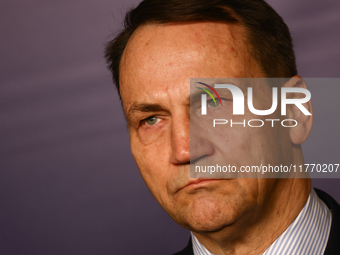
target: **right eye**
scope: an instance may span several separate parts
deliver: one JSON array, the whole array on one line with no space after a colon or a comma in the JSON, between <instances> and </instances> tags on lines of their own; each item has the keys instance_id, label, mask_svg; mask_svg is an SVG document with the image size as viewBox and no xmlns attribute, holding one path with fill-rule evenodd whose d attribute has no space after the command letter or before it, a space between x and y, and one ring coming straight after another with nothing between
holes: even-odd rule
<instances>
[{"instance_id":1,"label":"right eye","mask_svg":"<svg viewBox=\"0 0 340 255\"><path fill-rule=\"evenodd\" d=\"M147 122L147 125L151 125L149 126L156 124L159 120L159 118L155 116L150 116L152 117L149 117L143 120L146 124Z\"/></svg>"}]
</instances>

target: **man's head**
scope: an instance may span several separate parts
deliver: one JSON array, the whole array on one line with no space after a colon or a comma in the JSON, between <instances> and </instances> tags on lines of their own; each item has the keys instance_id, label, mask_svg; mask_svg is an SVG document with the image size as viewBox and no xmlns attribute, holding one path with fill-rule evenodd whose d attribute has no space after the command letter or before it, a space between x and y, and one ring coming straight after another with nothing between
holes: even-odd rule
<instances>
[{"instance_id":1,"label":"man's head","mask_svg":"<svg viewBox=\"0 0 340 255\"><path fill-rule=\"evenodd\" d=\"M151 24L159 24L189 22L197 22L208 21L242 25L245 30L244 39L247 40L247 46L250 53L258 63L266 77L292 77L297 74L296 66L291 37L288 28L280 16L263 0L197 0L173 0L167 1L153 0L142 1L139 6L127 13L124 24L124 30L113 40L107 44L105 54L110 69L113 75L113 79L119 91L119 69L121 57L130 38L136 29Z\"/></svg>"},{"instance_id":2,"label":"man's head","mask_svg":"<svg viewBox=\"0 0 340 255\"><path fill-rule=\"evenodd\" d=\"M205 180L190 179L190 160L215 159L229 157L234 164L260 165L269 162L273 164L303 163L303 159L300 148L292 143L292 132L281 127L258 129L245 128L236 132L226 133L217 140L213 135L200 139L194 156L190 151L190 78L195 77L209 78L218 77L251 78L271 75L288 77L295 75L294 55L287 57L280 53L282 44L286 45L286 52L292 52L289 33L283 22L269 6L261 1L213 1L215 7L208 8L208 1L192 1L193 8L202 16L206 7L210 18L203 20L182 18L181 22L170 20L171 16L165 6L172 6L174 13L181 12L195 18L188 1L145 1L139 11L145 10L144 15L146 20L151 17L149 22L143 22L141 26L132 25L133 29L125 44L119 43L120 38L108 44L107 53L120 93L129 129L132 152L142 176L152 194L161 205L179 224L198 233L215 232L228 227L229 237L237 232L237 237L245 233L248 225L261 224L262 217L272 217L274 212L268 209L275 206L279 211L283 204L276 205L278 197L288 200L287 194L280 193L284 188L293 189L294 182L289 180L259 179ZM264 43L264 56L260 56L260 48L255 48L252 33L245 24L257 23L259 19L266 20L263 15L277 18L273 23L280 23L284 31L274 31L274 36L269 33L272 29L271 24L259 22L269 34L265 37L269 42ZM271 95L270 87L260 87L253 96L258 108L268 109L269 102L260 98L264 95ZM231 148L228 153L219 149L218 143L223 139ZM135 10L131 12L133 22L143 15ZM257 15L251 8L255 5L260 10L267 10ZM145 11L151 2L160 8ZM120 52L113 53L115 44L120 44ZM229 17L227 22L220 22L223 14ZM156 22L152 17L156 16L160 19L164 14L164 20ZM181 2L181 8L176 12L175 3ZM271 61L271 67L264 63L265 59ZM289 68L277 59L284 59ZM301 191L309 188L305 185L301 185ZM250 11L253 13L252 20L248 20ZM224 12L231 9L230 5L234 7L229 14ZM212 18L215 11L218 22ZM284 32L288 38L281 38ZM251 117L250 111L244 117ZM258 26L259 33L264 34ZM276 53L280 56L269 56ZM227 6L223 2L232 4Z\"/></svg>"}]
</instances>

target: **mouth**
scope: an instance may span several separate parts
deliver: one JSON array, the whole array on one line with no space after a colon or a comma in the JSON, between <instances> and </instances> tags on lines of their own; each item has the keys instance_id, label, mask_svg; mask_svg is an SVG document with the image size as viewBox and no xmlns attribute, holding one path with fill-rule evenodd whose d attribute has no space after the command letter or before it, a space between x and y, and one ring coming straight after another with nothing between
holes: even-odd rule
<instances>
[{"instance_id":1,"label":"mouth","mask_svg":"<svg viewBox=\"0 0 340 255\"><path fill-rule=\"evenodd\" d=\"M204 178L198 178L196 179L192 179L184 186L180 189L196 189L205 187L209 185L218 181L225 180L227 179L222 179Z\"/></svg>"}]
</instances>

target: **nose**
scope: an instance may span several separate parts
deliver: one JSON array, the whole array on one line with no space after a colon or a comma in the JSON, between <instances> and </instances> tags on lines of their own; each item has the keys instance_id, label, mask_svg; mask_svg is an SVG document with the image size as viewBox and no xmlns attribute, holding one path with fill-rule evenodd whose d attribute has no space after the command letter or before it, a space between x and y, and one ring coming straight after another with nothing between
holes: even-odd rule
<instances>
[{"instance_id":1,"label":"nose","mask_svg":"<svg viewBox=\"0 0 340 255\"><path fill-rule=\"evenodd\" d=\"M194 127L197 125L190 127L190 113L186 113L181 115L173 116L171 126L171 141L172 151L170 159L171 163L176 164L188 164L204 157L209 156L214 154L214 146L206 139L202 135L199 127Z\"/></svg>"},{"instance_id":2,"label":"nose","mask_svg":"<svg viewBox=\"0 0 340 255\"><path fill-rule=\"evenodd\" d=\"M170 159L171 163L176 164L185 164L190 163L190 115L186 113L178 114L172 116L171 131L171 141L172 151Z\"/></svg>"}]
</instances>

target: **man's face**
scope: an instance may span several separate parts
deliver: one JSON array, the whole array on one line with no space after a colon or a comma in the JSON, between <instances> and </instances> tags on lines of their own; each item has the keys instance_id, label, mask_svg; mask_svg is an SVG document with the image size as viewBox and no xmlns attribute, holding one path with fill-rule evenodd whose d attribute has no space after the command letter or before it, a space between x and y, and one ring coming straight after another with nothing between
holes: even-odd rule
<instances>
[{"instance_id":1,"label":"man's face","mask_svg":"<svg viewBox=\"0 0 340 255\"><path fill-rule=\"evenodd\" d=\"M230 179L201 181L190 178L190 78L234 77L241 78L263 77L262 71L249 52L244 28L238 25L205 22L197 23L146 26L136 30L128 43L123 55L120 67L120 91L129 129L132 153L144 180L153 195L160 204L180 225L195 231L216 231L226 226L245 226L257 221L260 216L265 214L272 201L272 194L279 181L271 179ZM228 158L235 165L258 165L270 162L271 164L290 161L290 153L285 153L290 143L285 142L288 138L288 133L278 126L273 128L240 128L235 132L227 133L221 137L208 136L200 141L199 148L192 156L192 160L209 159L212 163L215 159ZM269 109L271 102L256 100L257 96L269 94L266 98L271 98L271 89L260 87L254 95L254 102L256 109ZM220 149L221 139L225 141L227 152ZM246 112L244 118L253 118L250 112Z\"/></svg>"}]
</instances>

